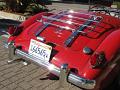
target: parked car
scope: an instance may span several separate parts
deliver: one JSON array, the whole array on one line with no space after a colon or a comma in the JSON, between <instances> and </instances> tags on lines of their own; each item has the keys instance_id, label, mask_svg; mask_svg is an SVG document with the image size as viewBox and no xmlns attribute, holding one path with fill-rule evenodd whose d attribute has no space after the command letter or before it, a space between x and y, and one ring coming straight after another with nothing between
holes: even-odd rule
<instances>
[{"instance_id":1,"label":"parked car","mask_svg":"<svg viewBox=\"0 0 120 90\"><path fill-rule=\"evenodd\" d=\"M81 88L88 89L94 89L99 90L109 85L119 73L120 67L120 20L119 18L104 14L95 12L90 12L82 10L78 11L70 10L66 10L58 13L50 13L46 12L40 13L31 17L18 26L10 26L8 30L8 31L10 35L7 42L3 44L8 48L9 52L9 59L10 59L9 63L14 61L15 60L15 56L20 56L17 58L22 58L26 60L26 61L30 61L42 66L46 67L52 73L58 76L58 77L64 72L66 72L64 76L68 82L73 84Z\"/></svg>"}]
</instances>

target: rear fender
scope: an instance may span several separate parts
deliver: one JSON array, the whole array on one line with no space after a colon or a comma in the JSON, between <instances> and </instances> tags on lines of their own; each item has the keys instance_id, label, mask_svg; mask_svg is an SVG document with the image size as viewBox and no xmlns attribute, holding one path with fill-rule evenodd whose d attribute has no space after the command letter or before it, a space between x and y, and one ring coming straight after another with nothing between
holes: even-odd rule
<instances>
[{"instance_id":1,"label":"rear fender","mask_svg":"<svg viewBox=\"0 0 120 90\"><path fill-rule=\"evenodd\" d=\"M112 33L105 38L105 39L99 46L93 54L94 56L94 53L103 51L105 53L105 57L107 61L108 64L106 65L105 63L107 69L107 65L112 61L115 59L112 59L116 54L120 48L120 30L119 30L112 32ZM105 72L104 74L102 71L106 70L100 67L98 68L92 68L92 66L89 62L85 67L84 69L85 73L83 74L86 76L83 76L89 78L87 79L92 79L101 80L98 82L100 82L105 78L108 73L109 75L109 73L113 68L113 67L108 70L108 68Z\"/></svg>"},{"instance_id":2,"label":"rear fender","mask_svg":"<svg viewBox=\"0 0 120 90\"><path fill-rule=\"evenodd\" d=\"M120 29L118 30L117 30L111 33L101 44L97 49L95 52L99 52L103 51L105 54L107 61L111 61L112 59L116 54L119 50L120 48Z\"/></svg>"},{"instance_id":3,"label":"rear fender","mask_svg":"<svg viewBox=\"0 0 120 90\"><path fill-rule=\"evenodd\" d=\"M21 29L24 30L32 24L36 22L36 20L40 20L42 17L43 16L49 16L54 14L50 13L42 12L43 13L39 13L35 15L30 17L25 21L18 26L23 28ZM9 42L13 41L16 37L17 36L10 36L8 40L8 42Z\"/></svg>"},{"instance_id":4,"label":"rear fender","mask_svg":"<svg viewBox=\"0 0 120 90\"><path fill-rule=\"evenodd\" d=\"M96 89L97 88L103 87L101 88L108 86L116 76L118 73L117 73L119 70L120 63L117 61L120 60L120 56L117 55L117 54L120 50L120 29L118 30L117 30L111 33L101 44L97 49L95 52L101 52L101 51L105 52L105 56L107 61L107 66L101 73L102 74L98 74L100 75L99 78L96 79L97 83ZM98 72L100 73L101 70ZM114 57L118 56L117 57L117 58Z\"/></svg>"}]
</instances>

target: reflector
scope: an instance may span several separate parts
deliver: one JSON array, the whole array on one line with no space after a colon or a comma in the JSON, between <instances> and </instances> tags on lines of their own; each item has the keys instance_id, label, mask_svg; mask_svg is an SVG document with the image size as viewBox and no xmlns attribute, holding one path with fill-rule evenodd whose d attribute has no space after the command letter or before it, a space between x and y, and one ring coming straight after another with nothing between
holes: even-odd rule
<instances>
[{"instance_id":1,"label":"reflector","mask_svg":"<svg viewBox=\"0 0 120 90\"><path fill-rule=\"evenodd\" d=\"M92 66L92 68L98 68L103 66L104 65L105 65L106 60L104 52L98 52L100 53L96 52L91 58L90 62Z\"/></svg>"}]
</instances>

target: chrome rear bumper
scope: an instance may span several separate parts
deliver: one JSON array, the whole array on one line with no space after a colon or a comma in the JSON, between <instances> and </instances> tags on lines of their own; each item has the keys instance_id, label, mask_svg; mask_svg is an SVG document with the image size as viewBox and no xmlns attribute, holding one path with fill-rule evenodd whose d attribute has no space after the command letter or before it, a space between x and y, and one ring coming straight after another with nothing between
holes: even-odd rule
<instances>
[{"instance_id":1,"label":"chrome rear bumper","mask_svg":"<svg viewBox=\"0 0 120 90\"><path fill-rule=\"evenodd\" d=\"M10 59L15 55L20 57L24 59L35 63L48 69L49 71L50 69L50 72L58 76L60 75L60 68L59 68L52 64L48 62L43 61L45 60L39 60L41 59L32 56L27 53L22 51L18 49L15 49L13 44L9 44L5 42L4 43L4 47L9 49L9 55ZM79 87L86 89L93 89L94 88L96 84L95 80L90 80L83 78L81 78L81 77L74 74L74 73L71 72L68 74L67 81Z\"/></svg>"}]
</instances>

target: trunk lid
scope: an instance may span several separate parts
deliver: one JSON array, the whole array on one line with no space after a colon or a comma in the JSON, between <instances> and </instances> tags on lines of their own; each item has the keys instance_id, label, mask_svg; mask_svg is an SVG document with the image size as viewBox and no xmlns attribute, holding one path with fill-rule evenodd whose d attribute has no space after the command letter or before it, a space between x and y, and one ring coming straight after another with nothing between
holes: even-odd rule
<instances>
[{"instance_id":1,"label":"trunk lid","mask_svg":"<svg viewBox=\"0 0 120 90\"><path fill-rule=\"evenodd\" d=\"M105 37L106 36L105 32L109 32L113 30L113 29L117 27L115 25L119 25L114 23L114 26L110 21L111 20L106 20L104 15L100 16L93 13L89 13L84 11L80 12L74 12L74 14L71 10L71 13L59 13L59 14L48 17L44 16L46 17L43 16L42 20L37 20L39 21L34 24L34 28L32 25L32 29L28 31L30 36L37 35L36 37L39 36L45 39L46 42L51 42L55 44L63 47L67 47L71 49L76 51L80 51L83 46L87 46L87 44L91 43L95 43L94 44L93 46L97 47L99 44L101 39L101 42ZM73 39L67 46L66 44L72 37ZM82 33L74 34L72 33L77 32L79 29L81 32ZM88 21L91 19L89 18L96 18L95 20L91 21L92 22ZM85 27L85 24L86 22L91 22L87 25ZM84 28L81 30L80 30L83 26ZM46 26L46 27L43 26L47 25ZM73 37L72 35L73 34ZM78 46L80 47L77 47Z\"/></svg>"}]
</instances>

